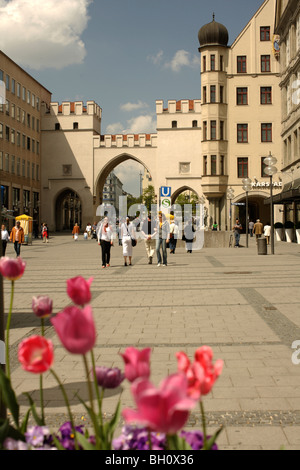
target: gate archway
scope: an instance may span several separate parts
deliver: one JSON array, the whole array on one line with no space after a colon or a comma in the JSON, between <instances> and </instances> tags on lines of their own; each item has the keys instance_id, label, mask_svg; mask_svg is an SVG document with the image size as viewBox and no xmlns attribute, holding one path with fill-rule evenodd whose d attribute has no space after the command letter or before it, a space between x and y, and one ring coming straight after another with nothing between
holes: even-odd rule
<instances>
[{"instance_id":1,"label":"gate archway","mask_svg":"<svg viewBox=\"0 0 300 470\"><path fill-rule=\"evenodd\" d=\"M69 188L66 188L57 196L55 204L55 219L56 231L72 230L76 221L81 228L82 222L82 207L81 200L78 194L73 190Z\"/></svg>"}]
</instances>

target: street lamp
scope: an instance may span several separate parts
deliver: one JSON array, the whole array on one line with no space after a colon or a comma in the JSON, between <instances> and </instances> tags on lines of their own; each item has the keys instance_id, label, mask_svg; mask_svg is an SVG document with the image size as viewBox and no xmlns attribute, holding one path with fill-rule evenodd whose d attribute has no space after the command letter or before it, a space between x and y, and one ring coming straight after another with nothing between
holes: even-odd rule
<instances>
[{"instance_id":1,"label":"street lamp","mask_svg":"<svg viewBox=\"0 0 300 470\"><path fill-rule=\"evenodd\" d=\"M274 254L274 221L273 200L273 183L272 179L274 174L276 174L278 170L275 166L277 162L276 158L272 156L271 152L270 152L268 157L264 158L263 162L266 166L264 169L264 173L270 177L270 213L271 235L271 254Z\"/></svg>"},{"instance_id":2,"label":"street lamp","mask_svg":"<svg viewBox=\"0 0 300 470\"><path fill-rule=\"evenodd\" d=\"M228 200L230 200L229 218L230 220L230 232L232 229L232 215L231 202L234 197L234 189L230 187L231 188L228 188L226 195Z\"/></svg>"},{"instance_id":3,"label":"street lamp","mask_svg":"<svg viewBox=\"0 0 300 470\"><path fill-rule=\"evenodd\" d=\"M243 184L243 189L246 193L246 246L248 249L248 228L249 224L248 197L248 193L252 188L252 181L250 178L246 178L242 180Z\"/></svg>"}]
</instances>

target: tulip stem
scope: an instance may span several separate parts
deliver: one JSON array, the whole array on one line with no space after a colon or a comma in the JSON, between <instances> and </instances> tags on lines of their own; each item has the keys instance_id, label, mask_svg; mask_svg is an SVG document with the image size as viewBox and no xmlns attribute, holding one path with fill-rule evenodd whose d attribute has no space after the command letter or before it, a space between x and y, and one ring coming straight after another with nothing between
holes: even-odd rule
<instances>
[{"instance_id":1,"label":"tulip stem","mask_svg":"<svg viewBox=\"0 0 300 470\"><path fill-rule=\"evenodd\" d=\"M44 375L40 374L40 399L41 413L41 417L43 425L45 425L45 420L44 407L44 403L43 386L43 376Z\"/></svg>"},{"instance_id":2,"label":"tulip stem","mask_svg":"<svg viewBox=\"0 0 300 470\"><path fill-rule=\"evenodd\" d=\"M12 280L11 283L11 292L10 305L7 322L6 329L6 371L7 377L10 381L10 368L9 349L9 341L10 327L12 312L13 303L14 291L14 280Z\"/></svg>"},{"instance_id":3,"label":"tulip stem","mask_svg":"<svg viewBox=\"0 0 300 470\"><path fill-rule=\"evenodd\" d=\"M200 407L202 419L203 435L203 447L205 451L206 449L207 438L206 429L206 422L204 408L202 400L200 400Z\"/></svg>"},{"instance_id":4,"label":"tulip stem","mask_svg":"<svg viewBox=\"0 0 300 470\"><path fill-rule=\"evenodd\" d=\"M99 388L97 381L96 370L94 354L93 349L91 351L91 355L93 374L94 382L99 409L99 415L102 421L101 411L102 407L102 396L100 399Z\"/></svg>"},{"instance_id":5,"label":"tulip stem","mask_svg":"<svg viewBox=\"0 0 300 470\"><path fill-rule=\"evenodd\" d=\"M98 448L99 444L99 438L98 427L96 418L94 410L93 395L92 386L90 378L90 373L88 365L88 363L86 355L83 355L83 357L86 373L88 388L89 395L91 408L91 418L94 426L96 442L96 448Z\"/></svg>"}]
</instances>

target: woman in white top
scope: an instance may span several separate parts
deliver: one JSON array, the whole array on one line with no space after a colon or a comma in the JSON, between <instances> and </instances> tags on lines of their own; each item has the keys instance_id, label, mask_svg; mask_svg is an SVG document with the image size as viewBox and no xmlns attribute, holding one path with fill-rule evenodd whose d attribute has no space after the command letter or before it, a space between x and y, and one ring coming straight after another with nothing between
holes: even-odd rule
<instances>
[{"instance_id":1,"label":"woman in white top","mask_svg":"<svg viewBox=\"0 0 300 470\"><path fill-rule=\"evenodd\" d=\"M269 242L271 234L271 227L269 223L267 223L264 227L264 236L267 240L267 245L269 245Z\"/></svg>"},{"instance_id":2,"label":"woman in white top","mask_svg":"<svg viewBox=\"0 0 300 470\"><path fill-rule=\"evenodd\" d=\"M5 256L6 249L7 245L7 243L9 240L9 234L7 230L6 229L5 225L2 225L1 229L2 251L2 256Z\"/></svg>"},{"instance_id":3,"label":"woman in white top","mask_svg":"<svg viewBox=\"0 0 300 470\"><path fill-rule=\"evenodd\" d=\"M86 227L86 229L87 235L90 240L91 236L92 227L90 223L88 223Z\"/></svg>"},{"instance_id":4,"label":"woman in white top","mask_svg":"<svg viewBox=\"0 0 300 470\"><path fill-rule=\"evenodd\" d=\"M124 262L124 266L127 266L127 256L129 259L129 264L131 267L132 263L132 239L136 240L135 227L130 221L129 217L126 217L126 221L121 225L121 234L123 250Z\"/></svg>"},{"instance_id":5,"label":"woman in white top","mask_svg":"<svg viewBox=\"0 0 300 470\"><path fill-rule=\"evenodd\" d=\"M102 268L109 267L110 267L110 253L111 247L113 244L113 232L112 228L109 224L108 218L106 216L100 224L100 227L99 227L97 239L98 239L98 244L101 245L102 253Z\"/></svg>"}]
</instances>

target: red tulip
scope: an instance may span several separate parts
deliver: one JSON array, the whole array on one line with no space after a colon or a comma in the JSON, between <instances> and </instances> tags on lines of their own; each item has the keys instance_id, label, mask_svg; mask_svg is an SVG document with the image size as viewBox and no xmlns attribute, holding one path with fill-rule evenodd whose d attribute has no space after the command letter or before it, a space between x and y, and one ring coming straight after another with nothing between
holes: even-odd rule
<instances>
[{"instance_id":1,"label":"red tulip","mask_svg":"<svg viewBox=\"0 0 300 470\"><path fill-rule=\"evenodd\" d=\"M211 347L204 346L197 349L195 353L195 360L193 364L191 364L189 359L184 352L175 353L178 360L178 370L185 373L188 381L188 393L190 397L197 399L204 395L208 394L211 390L215 382L221 373L223 366L223 360L217 360L214 365L212 362L213 354Z\"/></svg>"},{"instance_id":2,"label":"red tulip","mask_svg":"<svg viewBox=\"0 0 300 470\"><path fill-rule=\"evenodd\" d=\"M40 374L45 372L50 369L53 363L54 359L53 349L53 345L51 341L42 336L32 336L22 341L19 345L18 354L18 358L21 364L23 369L29 372Z\"/></svg>"},{"instance_id":3,"label":"red tulip","mask_svg":"<svg viewBox=\"0 0 300 470\"><path fill-rule=\"evenodd\" d=\"M131 382L138 378L149 378L150 374L150 362L149 364L151 350L150 348L146 348L140 351L133 347L129 347L125 350L125 354L121 354L125 363L125 377Z\"/></svg>"},{"instance_id":4,"label":"red tulip","mask_svg":"<svg viewBox=\"0 0 300 470\"><path fill-rule=\"evenodd\" d=\"M67 307L56 315L51 321L64 347L72 354L85 354L93 348L96 340L96 331L92 313L92 309L89 305L82 309L75 306Z\"/></svg>"},{"instance_id":5,"label":"red tulip","mask_svg":"<svg viewBox=\"0 0 300 470\"><path fill-rule=\"evenodd\" d=\"M151 384L147 379L141 379L137 380L132 384L131 389L137 406L137 410L125 409L122 414L127 423L137 423L148 427L151 431L162 432L168 434L174 434L184 426L188 418L190 410L195 406L196 401L187 396L187 380L184 374L174 374L164 380L158 389Z\"/></svg>"},{"instance_id":6,"label":"red tulip","mask_svg":"<svg viewBox=\"0 0 300 470\"><path fill-rule=\"evenodd\" d=\"M82 306L90 302L91 298L90 286L93 280L93 277L86 281L82 276L78 276L71 279L67 280L67 293L73 302L77 305Z\"/></svg>"},{"instance_id":7,"label":"red tulip","mask_svg":"<svg viewBox=\"0 0 300 470\"><path fill-rule=\"evenodd\" d=\"M7 257L1 257L0 262L0 273L7 279L13 281L18 279L22 277L25 269L26 263L19 257L15 259L14 259Z\"/></svg>"},{"instance_id":8,"label":"red tulip","mask_svg":"<svg viewBox=\"0 0 300 470\"><path fill-rule=\"evenodd\" d=\"M44 318L50 316L52 312L52 305L53 303L51 299L47 296L39 296L37 297L33 297L32 302L32 309L35 314L38 318Z\"/></svg>"}]
</instances>

